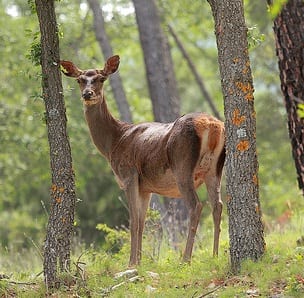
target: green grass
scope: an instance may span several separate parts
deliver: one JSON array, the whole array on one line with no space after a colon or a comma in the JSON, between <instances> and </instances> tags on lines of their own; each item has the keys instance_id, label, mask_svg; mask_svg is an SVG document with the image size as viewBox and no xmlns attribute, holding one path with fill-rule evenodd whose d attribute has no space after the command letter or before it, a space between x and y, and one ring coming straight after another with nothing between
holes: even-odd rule
<instances>
[{"instance_id":1,"label":"green grass","mask_svg":"<svg viewBox=\"0 0 304 298\"><path fill-rule=\"evenodd\" d=\"M220 256L216 258L211 257L212 234L210 229L206 229L204 237L198 237L191 265L180 263L182 253L171 250L167 245L162 244L160 257L152 256L152 241L147 233L144 242L144 253L142 263L137 269L138 273L135 281L130 281L128 277L115 278L115 274L126 270L127 266L129 250L129 243L125 244L119 252L112 255L100 249L93 249L86 250L79 245L74 253L71 272L59 277L66 283L53 293L51 297L173 297L272 297L304 297L304 247L297 245L296 240L302 235L304 224L300 215L296 215L291 223L284 227L284 230L276 229L266 235L267 250L260 262L245 261L242 265L242 271L237 275L230 275L229 270L229 252L227 234L227 228L223 227L220 248ZM46 291L43 283L42 268L42 259L34 248L32 251L17 252L4 250L0 254L0 297L45 297ZM204 233L203 228L200 233Z\"/></svg>"}]
</instances>

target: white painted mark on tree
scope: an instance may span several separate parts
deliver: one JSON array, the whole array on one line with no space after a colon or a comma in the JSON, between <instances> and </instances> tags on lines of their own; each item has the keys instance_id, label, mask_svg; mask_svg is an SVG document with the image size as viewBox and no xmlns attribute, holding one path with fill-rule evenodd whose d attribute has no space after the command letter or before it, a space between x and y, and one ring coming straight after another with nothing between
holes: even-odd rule
<instances>
[{"instance_id":1,"label":"white painted mark on tree","mask_svg":"<svg viewBox=\"0 0 304 298\"><path fill-rule=\"evenodd\" d=\"M237 132L237 136L240 140L242 138L246 138L247 136L247 132L245 128L239 128L238 130L237 128L236 134Z\"/></svg>"}]
</instances>

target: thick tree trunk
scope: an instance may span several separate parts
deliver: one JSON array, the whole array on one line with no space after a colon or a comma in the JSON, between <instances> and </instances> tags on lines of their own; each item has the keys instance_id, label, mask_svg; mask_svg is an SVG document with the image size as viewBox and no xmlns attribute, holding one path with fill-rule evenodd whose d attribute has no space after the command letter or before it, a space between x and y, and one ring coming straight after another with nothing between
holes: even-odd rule
<instances>
[{"instance_id":1,"label":"thick tree trunk","mask_svg":"<svg viewBox=\"0 0 304 298\"><path fill-rule=\"evenodd\" d=\"M215 31L218 49L218 55L225 109L226 153L227 202L229 221L230 253L232 270L236 272L240 269L241 261L247 258L256 260L262 256L265 250L265 246L259 197L258 176L258 165L256 149L256 120L254 108L253 83L248 52L247 35L247 29L245 25L243 4L243 0L208 0L211 6L215 22Z\"/></svg>"},{"instance_id":2,"label":"thick tree trunk","mask_svg":"<svg viewBox=\"0 0 304 298\"><path fill-rule=\"evenodd\" d=\"M146 74L153 110L155 121L164 122L170 122L175 120L180 114L180 101L178 93L173 64L168 41L161 28L161 23L156 4L154 0L133 0L139 32L141 44L143 52L146 70ZM175 199L173 200L164 198L165 206L156 208L159 210L165 210L161 217L164 219L163 226L168 232L173 247L178 240L180 234L184 234L187 229L188 212L183 199ZM154 199L152 203L159 205Z\"/></svg>"},{"instance_id":3,"label":"thick tree trunk","mask_svg":"<svg viewBox=\"0 0 304 298\"><path fill-rule=\"evenodd\" d=\"M304 39L303 35L304 29L304 4L303 0L289 0L283 7L281 12L276 18L274 22L274 30L276 38L276 46L280 72L281 88L284 96L288 119L289 136L291 140L292 152L295 164L297 175L298 185L304 196L304 119L299 118L297 111L297 107L299 103L304 103Z\"/></svg>"},{"instance_id":4,"label":"thick tree trunk","mask_svg":"<svg viewBox=\"0 0 304 298\"><path fill-rule=\"evenodd\" d=\"M55 286L57 281L57 268L59 264L60 271L69 270L70 264L70 252L71 240L73 233L75 204L76 200L74 177L72 166L71 152L66 129L66 121L65 108L63 98L63 91L59 66L59 46L58 31L54 6L54 0L36 0L36 8L40 26L41 38L41 52L42 80L43 98L45 103L46 113L46 119L50 152L50 162L52 178L52 183L50 195L50 213L44 249L44 271L45 281L47 288Z\"/></svg>"},{"instance_id":5,"label":"thick tree trunk","mask_svg":"<svg viewBox=\"0 0 304 298\"><path fill-rule=\"evenodd\" d=\"M96 0L87 0L88 3L93 13L94 19L94 29L95 35L105 59L105 60L112 56L113 56L113 51L109 39L105 30L105 24L103 16L102 10L98 1ZM119 73L109 77L111 87L114 95L115 100L117 104L120 115L121 120L131 123L132 121L132 117L123 87L121 79Z\"/></svg>"}]
</instances>

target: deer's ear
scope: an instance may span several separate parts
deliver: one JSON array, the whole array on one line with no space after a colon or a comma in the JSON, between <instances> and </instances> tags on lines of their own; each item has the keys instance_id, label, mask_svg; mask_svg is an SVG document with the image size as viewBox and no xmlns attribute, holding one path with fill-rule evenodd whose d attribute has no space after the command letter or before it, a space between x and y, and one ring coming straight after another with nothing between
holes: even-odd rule
<instances>
[{"instance_id":1,"label":"deer's ear","mask_svg":"<svg viewBox=\"0 0 304 298\"><path fill-rule=\"evenodd\" d=\"M108 76L109 75L115 72L118 68L120 61L120 57L117 55L110 57L106 62L104 68L102 72Z\"/></svg>"},{"instance_id":2,"label":"deer's ear","mask_svg":"<svg viewBox=\"0 0 304 298\"><path fill-rule=\"evenodd\" d=\"M63 60L61 61L60 62L60 66L61 70L66 76L73 77L77 77L82 74L82 70L78 69L78 67L77 66L72 63L74 62L68 61Z\"/></svg>"}]
</instances>

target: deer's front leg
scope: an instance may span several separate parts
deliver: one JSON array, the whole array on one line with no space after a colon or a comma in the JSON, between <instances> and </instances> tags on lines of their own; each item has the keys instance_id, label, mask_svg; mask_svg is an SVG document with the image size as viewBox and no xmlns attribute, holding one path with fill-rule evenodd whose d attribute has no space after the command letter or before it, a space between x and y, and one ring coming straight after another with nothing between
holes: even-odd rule
<instances>
[{"instance_id":1,"label":"deer's front leg","mask_svg":"<svg viewBox=\"0 0 304 298\"><path fill-rule=\"evenodd\" d=\"M126 187L125 192L127 197L129 209L130 224L131 242L131 250L130 255L129 266L135 266L140 263L142 247L142 237L144 228L146 212L149 205L150 197L150 193L141 193L139 189L138 179L138 175L134 174Z\"/></svg>"},{"instance_id":2,"label":"deer's front leg","mask_svg":"<svg viewBox=\"0 0 304 298\"><path fill-rule=\"evenodd\" d=\"M138 208L139 211L138 212L139 223L138 227L138 241L137 245L138 253L137 251L138 263L139 263L141 259L142 251L142 242L143 234L145 223L145 221L147 210L149 206L151 195L150 193L141 193L140 191L139 195Z\"/></svg>"}]
</instances>

